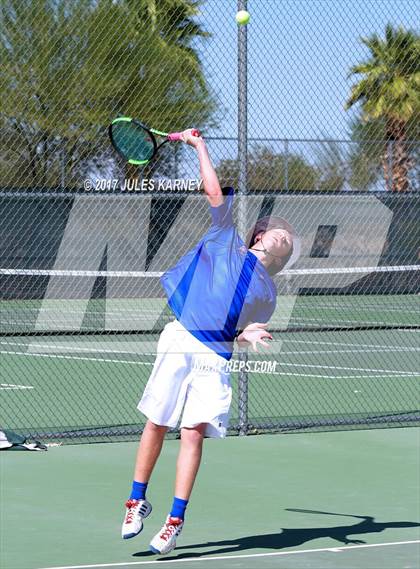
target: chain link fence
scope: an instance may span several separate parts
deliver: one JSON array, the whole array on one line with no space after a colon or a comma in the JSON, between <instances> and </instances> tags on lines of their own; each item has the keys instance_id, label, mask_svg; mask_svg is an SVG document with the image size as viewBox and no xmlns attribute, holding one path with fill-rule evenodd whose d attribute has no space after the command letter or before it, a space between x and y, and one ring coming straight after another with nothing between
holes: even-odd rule
<instances>
[{"instance_id":1,"label":"chain link fence","mask_svg":"<svg viewBox=\"0 0 420 569\"><path fill-rule=\"evenodd\" d=\"M242 238L259 217L279 214L294 224L302 240L302 253L297 265L275 277L279 301L270 325L276 339L265 353L235 353L231 366L235 392L230 433L241 433L417 424L420 416L416 404L419 376L418 340L420 233L419 110L420 45L415 1L295 2L212 0L3 0L0 6L0 217L1 426L44 438L74 441L129 437L141 432L143 422L135 407L152 369L159 331L171 318L158 277L199 240L210 224L205 197L199 192L198 165L193 149L177 144L168 145L143 169L126 164L111 150L106 127L118 115L132 116L155 128L173 132L191 126L202 129L222 184L236 188L235 217ZM251 24L238 28L234 16L239 7L250 10Z\"/></svg>"}]
</instances>

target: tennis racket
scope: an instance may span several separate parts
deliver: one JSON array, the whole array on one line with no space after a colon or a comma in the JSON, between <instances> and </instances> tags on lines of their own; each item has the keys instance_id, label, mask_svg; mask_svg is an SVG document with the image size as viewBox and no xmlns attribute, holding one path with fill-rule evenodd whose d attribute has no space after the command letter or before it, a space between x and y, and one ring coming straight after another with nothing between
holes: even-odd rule
<instances>
[{"instance_id":1,"label":"tennis racket","mask_svg":"<svg viewBox=\"0 0 420 569\"><path fill-rule=\"evenodd\" d=\"M128 117L118 117L112 121L109 127L109 134L111 142L116 151L129 163L135 165L144 165L153 159L159 149L167 142L181 140L182 133L178 132L174 133L167 133L147 127L139 121ZM193 136L200 136L200 132L194 128L192 131ZM155 136L163 137L165 139L159 145Z\"/></svg>"}]
</instances>

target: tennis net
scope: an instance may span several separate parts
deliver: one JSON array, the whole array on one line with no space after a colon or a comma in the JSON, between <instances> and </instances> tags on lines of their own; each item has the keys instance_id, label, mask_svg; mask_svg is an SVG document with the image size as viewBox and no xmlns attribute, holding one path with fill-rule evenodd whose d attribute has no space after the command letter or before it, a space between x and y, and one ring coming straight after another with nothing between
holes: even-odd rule
<instances>
[{"instance_id":1,"label":"tennis net","mask_svg":"<svg viewBox=\"0 0 420 569\"><path fill-rule=\"evenodd\" d=\"M237 434L417 425L420 421L418 406L419 374L419 267L414 265L335 269L291 270L276 277L278 296L277 308L270 323L275 339L270 348L259 353L234 353L231 370L234 389L230 433ZM79 442L130 440L141 432L145 423L135 407L153 367L159 332L173 317L168 309L159 280L160 273L103 271L1 269L0 334L3 373L0 403L1 426L42 440Z\"/></svg>"},{"instance_id":2,"label":"tennis net","mask_svg":"<svg viewBox=\"0 0 420 569\"><path fill-rule=\"evenodd\" d=\"M165 324L173 318L167 306L159 279L162 273L138 271L103 271L0 269L1 296L0 309L0 332L4 336L34 335L135 334L160 332ZM278 294L277 309L271 321L271 329L287 332L308 331L335 331L356 329L419 328L420 288L419 287L419 265L324 269L288 270L275 277Z\"/></svg>"}]
</instances>

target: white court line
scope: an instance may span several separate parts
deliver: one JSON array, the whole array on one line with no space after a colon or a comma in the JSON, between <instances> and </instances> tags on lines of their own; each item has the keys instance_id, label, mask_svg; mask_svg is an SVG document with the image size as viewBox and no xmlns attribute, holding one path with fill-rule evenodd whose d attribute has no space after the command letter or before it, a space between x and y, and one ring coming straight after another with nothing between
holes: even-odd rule
<instances>
[{"instance_id":1,"label":"white court line","mask_svg":"<svg viewBox=\"0 0 420 569\"><path fill-rule=\"evenodd\" d=\"M315 310L325 311L327 310L331 310L335 311L340 310L344 312L347 311L352 310L359 313L364 312L375 311L376 313L380 310L381 314L385 314L395 312L399 314L406 312L412 314L413 309L416 309L416 306L413 302L413 306L404 306L400 308L385 308L378 305L371 304L371 305L364 304L361 306L341 306L323 305L317 303Z\"/></svg>"},{"instance_id":2,"label":"white court line","mask_svg":"<svg viewBox=\"0 0 420 569\"><path fill-rule=\"evenodd\" d=\"M13 352L0 350L0 354L34 357L41 357L61 359L71 359L84 360L92 362L99 362L120 363L134 365L147 365L152 366L153 362L130 361L101 358L95 358L69 355L41 354L30 352ZM366 376L366 375L335 376L331 375L306 373L300 372L275 372L269 372L273 375L284 376L308 377L312 378L349 380L348 379L384 378L383 374ZM395 374L384 376L389 378L403 377L404 378L418 377L420 374L412 373L408 376L406 371L402 373L396 372ZM257 371L253 373L265 373Z\"/></svg>"},{"instance_id":3,"label":"white court line","mask_svg":"<svg viewBox=\"0 0 420 569\"><path fill-rule=\"evenodd\" d=\"M384 379L405 378L420 378L420 373L407 376L406 374L400 374L384 375L386 376L380 374L376 375L352 375L342 376L318 374L314 374L295 372L276 372L278 371L268 372L254 371L251 373L257 373L267 375L275 375L287 377L294 376L301 377L305 377L320 378L329 380L333 379L344 380L361 379L368 380L376 378Z\"/></svg>"},{"instance_id":4,"label":"white court line","mask_svg":"<svg viewBox=\"0 0 420 569\"><path fill-rule=\"evenodd\" d=\"M17 390L34 389L34 386L19 385L13 384L7 384L1 383L0 386L0 390Z\"/></svg>"},{"instance_id":5,"label":"white court line","mask_svg":"<svg viewBox=\"0 0 420 569\"><path fill-rule=\"evenodd\" d=\"M332 341L310 340L299 340L292 338L285 338L284 342L296 343L297 344L302 343L308 345L329 345L333 346L342 345L347 347L352 346L360 348L368 347L369 348L387 348L392 350L392 346L380 345L374 344L356 343L344 342ZM409 331L413 332L414 330L405 330L405 332Z\"/></svg>"},{"instance_id":6,"label":"white court line","mask_svg":"<svg viewBox=\"0 0 420 569\"><path fill-rule=\"evenodd\" d=\"M120 364L140 365L153 366L152 362L131 361L115 359L98 358L70 355L44 354L39 353L25 352L17 352L0 350L0 354L22 356L51 358L62 359L83 360L93 362L122 363Z\"/></svg>"},{"instance_id":7,"label":"white court line","mask_svg":"<svg viewBox=\"0 0 420 569\"><path fill-rule=\"evenodd\" d=\"M31 341L31 343L0 341L0 345L27 347L33 349L53 349L71 352L71 351L93 353L125 354L155 356L157 352L147 352L130 350L106 349L110 344L105 342L103 348L84 347L61 344L41 344ZM317 350L281 351L281 355L292 355L294 356L304 354L330 354L353 353L360 351L364 353L385 352L420 352L420 348L412 347L406 347L377 346L372 349L366 350L364 345L356 345L359 349L340 349Z\"/></svg>"},{"instance_id":8,"label":"white court line","mask_svg":"<svg viewBox=\"0 0 420 569\"><path fill-rule=\"evenodd\" d=\"M231 555L208 557L201 556L178 559L170 559L147 561L124 562L99 564L79 565L48 567L38 569L88 569L108 567L117 567L152 564L183 563L189 562L222 560L254 558L280 556L294 555L310 553L329 552L341 553L350 551L354 549L358 549L402 545L415 544L420 543L420 540L411 540L413 541L392 542L376 544L369 544L355 545L344 547L337 547L314 549L285 551L239 555Z\"/></svg>"},{"instance_id":9,"label":"white court line","mask_svg":"<svg viewBox=\"0 0 420 569\"><path fill-rule=\"evenodd\" d=\"M341 349L333 350L335 349L321 350L310 350L288 351L281 351L280 353L283 355L291 355L296 356L304 354L331 354L331 355L347 353L355 354L359 352L366 353L393 352L420 352L420 348L381 348L369 349L367 350L360 346L360 349Z\"/></svg>"},{"instance_id":10,"label":"white court line","mask_svg":"<svg viewBox=\"0 0 420 569\"><path fill-rule=\"evenodd\" d=\"M128 350L116 350L112 349L106 350L110 343L104 342L104 348L96 348L90 347L86 348L77 346L66 346L66 344L42 344L32 341L28 343L0 341L0 345L27 347L33 349L53 349L69 351L73 351L93 353L101 353L120 354L143 355L148 355L155 356L157 352L147 352ZM150 341L145 342L150 344Z\"/></svg>"},{"instance_id":11,"label":"white court line","mask_svg":"<svg viewBox=\"0 0 420 569\"><path fill-rule=\"evenodd\" d=\"M364 345L357 345L357 348L351 349L341 349L343 348L334 349L330 348L326 350L304 350L284 351L278 352L284 355L291 355L295 356L303 354L329 354L333 355L337 354L348 353L355 354L360 352L365 353L394 352L420 352L420 348L414 348L416 347L409 348L399 347L380 347L365 349Z\"/></svg>"},{"instance_id":12,"label":"white court line","mask_svg":"<svg viewBox=\"0 0 420 569\"><path fill-rule=\"evenodd\" d=\"M278 367L303 367L329 369L337 369L353 371L370 372L375 372L379 375L374 376L370 375L357 376L353 375L349 376L336 376L321 374L316 374L300 372L295 373L286 371L280 372L269 372L274 375L308 377L312 377L330 379L361 379L377 377L378 378L391 378L395 377L414 378L419 377L420 374L416 372L406 372L402 370L387 370L364 368L359 368L336 366L329 366L314 364L298 364L281 362ZM30 352L19 352L0 350L0 354L33 357L39 357L60 359L73 360L79 360L92 362L111 363L145 366L154 366L153 362L134 361L115 359L90 357L70 355L47 354ZM265 373L256 371L255 373Z\"/></svg>"},{"instance_id":13,"label":"white court line","mask_svg":"<svg viewBox=\"0 0 420 569\"><path fill-rule=\"evenodd\" d=\"M321 304L317 304L315 310L320 311L332 311L337 312L337 310L344 312L354 311L360 314L372 311L376 314L379 310L381 315L386 315L389 313L406 313L411 314L417 307L419 303L415 301L411 306L403 305L405 306L394 308L388 308L382 307L378 304L364 304L361 306L348 306ZM156 308L137 309L135 308L125 308L121 307L120 309L108 308L103 310L109 316L114 316L121 317L121 322L125 321L124 315L129 315L134 323L137 319L145 320L145 318L156 316L156 311L162 311L166 308L163 302ZM57 314L62 315L67 313L58 308L46 306L42 310L43 316L50 316L56 318ZM40 311L39 307L24 307L25 313L37 315ZM97 315L97 311L87 309L83 312L86 316ZM305 321L312 320L320 320L320 317L314 318L309 316L304 318ZM24 320L21 317L20 323L31 324L30 320ZM1 318L1 323L10 323L11 320ZM304 306L303 310L313 310L313 307ZM346 322L354 322L354 320L347 319ZM378 323L378 320L374 320L370 323ZM301 310L303 307L298 307L297 311Z\"/></svg>"},{"instance_id":14,"label":"white court line","mask_svg":"<svg viewBox=\"0 0 420 569\"><path fill-rule=\"evenodd\" d=\"M352 371L373 372L378 373L395 374L399 374L410 377L411 376L417 376L420 375L416 372L409 372L402 370L374 369L376 368L362 368L343 366L329 366L322 364L311 364L291 363L281 362L279 367L308 367L312 368L333 369ZM271 354L267 354L268 358ZM280 350L279 354L283 353Z\"/></svg>"},{"instance_id":15,"label":"white court line","mask_svg":"<svg viewBox=\"0 0 420 569\"><path fill-rule=\"evenodd\" d=\"M304 327L307 323L318 324L321 328L324 322L320 317L306 317L303 319L295 318L291 317L291 325ZM362 325L373 326L388 326L390 322L383 320L368 320L362 319ZM360 323L360 320L355 318L353 319L347 319L339 318L339 324L335 326L339 328L341 323L342 324L356 325ZM397 324L392 324L391 329L395 328L400 329ZM351 326L349 326L347 331L351 331ZM334 323L330 323L330 325L334 326ZM412 314L412 312L409 313Z\"/></svg>"},{"instance_id":16,"label":"white court line","mask_svg":"<svg viewBox=\"0 0 420 569\"><path fill-rule=\"evenodd\" d=\"M409 376L405 371L403 374L397 373L384 376L383 374L375 375L349 375L345 376L341 375L332 375L318 374L299 372L290 372L284 371L282 372L274 371L269 373L272 375L287 377L294 376L302 378L304 377L321 379L334 380L368 379L379 378L384 379L385 377L390 379L395 378L412 378L420 377L420 374L413 373ZM146 365L153 366L153 362L129 361L108 359L102 358L103 359L70 355L69 356L50 354L40 354L29 352L8 352L0 350L1 354L35 357L41 357L61 359L71 359L84 360L92 362L100 362L119 363L142 366ZM253 371L253 373L267 374L267 372Z\"/></svg>"}]
</instances>

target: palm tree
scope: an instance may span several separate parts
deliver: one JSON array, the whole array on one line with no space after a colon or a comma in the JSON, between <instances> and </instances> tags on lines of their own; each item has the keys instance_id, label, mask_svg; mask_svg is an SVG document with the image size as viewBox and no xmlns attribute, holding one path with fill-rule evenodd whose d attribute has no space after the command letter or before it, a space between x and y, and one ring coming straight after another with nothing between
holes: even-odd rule
<instances>
[{"instance_id":1,"label":"palm tree","mask_svg":"<svg viewBox=\"0 0 420 569\"><path fill-rule=\"evenodd\" d=\"M418 122L420 117L420 35L402 27L395 28L389 23L386 27L384 40L375 34L368 38L362 38L362 42L370 51L370 59L352 67L349 74L358 74L363 77L352 88L350 97L346 104L347 110L359 101L362 106L362 117L365 122L384 120L385 141L381 158L387 188L396 191L406 191L410 189L409 173L413 165L407 133L409 123Z\"/></svg>"}]
</instances>

